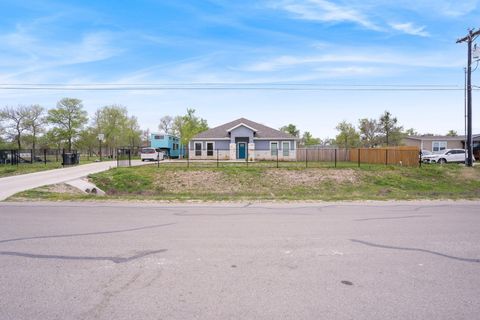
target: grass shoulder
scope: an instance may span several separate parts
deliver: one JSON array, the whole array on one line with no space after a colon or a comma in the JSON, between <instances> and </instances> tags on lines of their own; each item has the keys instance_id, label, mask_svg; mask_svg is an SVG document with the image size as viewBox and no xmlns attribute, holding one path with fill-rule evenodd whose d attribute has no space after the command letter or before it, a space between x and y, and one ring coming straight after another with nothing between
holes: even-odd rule
<instances>
[{"instance_id":1,"label":"grass shoulder","mask_svg":"<svg viewBox=\"0 0 480 320\"><path fill-rule=\"evenodd\" d=\"M94 199L120 200L215 201L271 200L276 201L309 200L333 201L350 200L406 200L429 199L480 199L480 167L466 168L459 165L431 165L414 168L376 165L356 167L327 168L323 167L303 168L299 166L284 166L279 168L264 166L229 166L211 167L167 165L146 165L141 167L117 168L91 175L89 179L108 194L104 197L97 197L80 194L64 194L47 190L31 190L15 195L11 199L75 200Z\"/></svg>"}]
</instances>

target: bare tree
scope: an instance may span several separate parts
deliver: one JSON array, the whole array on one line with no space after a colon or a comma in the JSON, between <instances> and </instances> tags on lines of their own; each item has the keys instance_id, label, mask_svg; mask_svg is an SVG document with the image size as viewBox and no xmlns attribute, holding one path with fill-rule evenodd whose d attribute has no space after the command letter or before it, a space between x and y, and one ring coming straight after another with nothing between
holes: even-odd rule
<instances>
[{"instance_id":1,"label":"bare tree","mask_svg":"<svg viewBox=\"0 0 480 320\"><path fill-rule=\"evenodd\" d=\"M163 116L160 120L160 122L158 126L158 129L162 132L166 134L171 134L172 132L173 123L173 119L171 116L167 115L165 116Z\"/></svg>"},{"instance_id":2,"label":"bare tree","mask_svg":"<svg viewBox=\"0 0 480 320\"><path fill-rule=\"evenodd\" d=\"M0 112L0 118L5 124L5 130L10 139L16 141L19 151L21 148L21 141L23 132L28 129L25 121L28 115L28 108L22 105L18 105L17 107L4 107Z\"/></svg>"}]
</instances>

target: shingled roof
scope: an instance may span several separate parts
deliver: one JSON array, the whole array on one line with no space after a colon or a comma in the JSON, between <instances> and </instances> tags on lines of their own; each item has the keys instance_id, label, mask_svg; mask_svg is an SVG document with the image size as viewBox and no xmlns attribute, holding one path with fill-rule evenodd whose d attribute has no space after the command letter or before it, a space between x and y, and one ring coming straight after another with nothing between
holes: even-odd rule
<instances>
[{"instance_id":1,"label":"shingled roof","mask_svg":"<svg viewBox=\"0 0 480 320\"><path fill-rule=\"evenodd\" d=\"M238 119L227 123L210 129L200 133L192 139L220 139L229 138L229 134L228 130L233 128L241 124L243 124L256 130L255 138L266 139L297 139L293 136L291 134L274 129L253 121L243 118Z\"/></svg>"}]
</instances>

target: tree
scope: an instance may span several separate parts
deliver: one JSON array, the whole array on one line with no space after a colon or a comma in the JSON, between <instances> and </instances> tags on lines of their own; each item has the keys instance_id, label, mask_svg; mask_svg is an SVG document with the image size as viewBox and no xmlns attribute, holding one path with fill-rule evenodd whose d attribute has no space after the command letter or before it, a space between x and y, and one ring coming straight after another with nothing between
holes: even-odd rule
<instances>
[{"instance_id":1,"label":"tree","mask_svg":"<svg viewBox=\"0 0 480 320\"><path fill-rule=\"evenodd\" d=\"M458 135L457 131L453 130L449 130L447 134L445 135L447 136L454 137L458 136Z\"/></svg>"},{"instance_id":2,"label":"tree","mask_svg":"<svg viewBox=\"0 0 480 320\"><path fill-rule=\"evenodd\" d=\"M136 117L129 117L126 107L119 105L110 105L99 109L95 112L93 124L97 134L101 133L104 134L105 148L113 155L116 148L129 145L132 146L139 144L141 132L139 129L138 122Z\"/></svg>"},{"instance_id":3,"label":"tree","mask_svg":"<svg viewBox=\"0 0 480 320\"><path fill-rule=\"evenodd\" d=\"M300 131L301 130L297 129L296 125L292 124L288 124L287 126L284 126L280 128L280 131L282 131L290 134L295 137L299 138L300 136Z\"/></svg>"},{"instance_id":4,"label":"tree","mask_svg":"<svg viewBox=\"0 0 480 320\"><path fill-rule=\"evenodd\" d=\"M8 107L3 108L0 112L0 120L6 124L4 129L7 135L12 141L16 141L19 151L21 147L22 134L27 130L26 119L28 115L28 108L22 105L18 105L17 107Z\"/></svg>"},{"instance_id":5,"label":"tree","mask_svg":"<svg viewBox=\"0 0 480 320\"><path fill-rule=\"evenodd\" d=\"M310 132L306 131L305 131L302 136L302 137L301 141L304 146L319 145L321 142L322 141L318 138L314 138Z\"/></svg>"},{"instance_id":6,"label":"tree","mask_svg":"<svg viewBox=\"0 0 480 320\"><path fill-rule=\"evenodd\" d=\"M378 122L374 119L370 119L364 118L359 120L359 125L360 137L363 145L370 148L375 146L378 142L378 138L379 128Z\"/></svg>"},{"instance_id":7,"label":"tree","mask_svg":"<svg viewBox=\"0 0 480 320\"><path fill-rule=\"evenodd\" d=\"M403 127L397 126L397 122L398 122L397 118L392 116L392 115L389 111L385 111L383 115L380 116L379 122L380 132L384 134L384 142L386 146L393 145L398 145L403 137L402 133Z\"/></svg>"},{"instance_id":8,"label":"tree","mask_svg":"<svg viewBox=\"0 0 480 320\"><path fill-rule=\"evenodd\" d=\"M359 133L355 130L355 128L352 124L345 122L347 121L343 121L337 125L336 128L339 132L339 133L336 137L335 141L338 146L342 146L345 148L357 147L360 143L360 137Z\"/></svg>"},{"instance_id":9,"label":"tree","mask_svg":"<svg viewBox=\"0 0 480 320\"><path fill-rule=\"evenodd\" d=\"M173 118L172 116L166 115L167 116L163 116L160 120L160 122L158 126L159 131L164 133L167 134L172 134Z\"/></svg>"},{"instance_id":10,"label":"tree","mask_svg":"<svg viewBox=\"0 0 480 320\"><path fill-rule=\"evenodd\" d=\"M406 135L409 136L417 136L418 134L418 132L413 128L409 128L411 129L407 129L405 132Z\"/></svg>"},{"instance_id":11,"label":"tree","mask_svg":"<svg viewBox=\"0 0 480 320\"><path fill-rule=\"evenodd\" d=\"M31 133L32 137L32 149L35 150L36 148L36 142L38 133L44 132L44 126L46 122L45 109L39 105L35 104L27 107L27 113L26 117L24 121L27 130Z\"/></svg>"},{"instance_id":12,"label":"tree","mask_svg":"<svg viewBox=\"0 0 480 320\"><path fill-rule=\"evenodd\" d=\"M70 152L72 149L72 143L77 137L88 120L87 113L84 109L80 99L64 98L58 102L56 108L49 110L47 120L54 125L54 129L60 138L67 141L68 149Z\"/></svg>"},{"instance_id":13,"label":"tree","mask_svg":"<svg viewBox=\"0 0 480 320\"><path fill-rule=\"evenodd\" d=\"M176 134L180 136L181 143L186 146L188 143L195 135L208 129L208 125L206 120L198 117L195 114L195 109L188 108L186 114L182 116L177 116L174 120L172 129Z\"/></svg>"}]
</instances>

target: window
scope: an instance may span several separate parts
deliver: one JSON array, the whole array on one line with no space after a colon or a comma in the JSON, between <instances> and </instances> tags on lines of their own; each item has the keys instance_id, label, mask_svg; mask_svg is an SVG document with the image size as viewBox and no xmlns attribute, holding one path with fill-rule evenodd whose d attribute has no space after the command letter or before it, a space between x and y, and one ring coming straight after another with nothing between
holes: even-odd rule
<instances>
[{"instance_id":1,"label":"window","mask_svg":"<svg viewBox=\"0 0 480 320\"><path fill-rule=\"evenodd\" d=\"M278 154L278 142L270 142L271 157L272 156L277 156Z\"/></svg>"},{"instance_id":2,"label":"window","mask_svg":"<svg viewBox=\"0 0 480 320\"><path fill-rule=\"evenodd\" d=\"M173 150L177 150L178 148L178 144L174 143L173 146Z\"/></svg>"},{"instance_id":3,"label":"window","mask_svg":"<svg viewBox=\"0 0 480 320\"><path fill-rule=\"evenodd\" d=\"M162 135L155 135L154 138L156 140L163 140L164 138L164 136Z\"/></svg>"},{"instance_id":4,"label":"window","mask_svg":"<svg viewBox=\"0 0 480 320\"><path fill-rule=\"evenodd\" d=\"M433 141L432 144L432 151L435 152L439 152L443 150L447 149L447 141Z\"/></svg>"},{"instance_id":5,"label":"window","mask_svg":"<svg viewBox=\"0 0 480 320\"><path fill-rule=\"evenodd\" d=\"M282 141L282 145L283 155L284 157L288 157L289 155L290 143L288 141L284 141L283 143Z\"/></svg>"},{"instance_id":6,"label":"window","mask_svg":"<svg viewBox=\"0 0 480 320\"><path fill-rule=\"evenodd\" d=\"M206 143L207 151L207 156L213 156L214 152L213 153L214 147L214 143L212 142L208 142Z\"/></svg>"},{"instance_id":7,"label":"window","mask_svg":"<svg viewBox=\"0 0 480 320\"><path fill-rule=\"evenodd\" d=\"M196 142L195 145L195 156L201 156L202 144L201 142Z\"/></svg>"}]
</instances>

